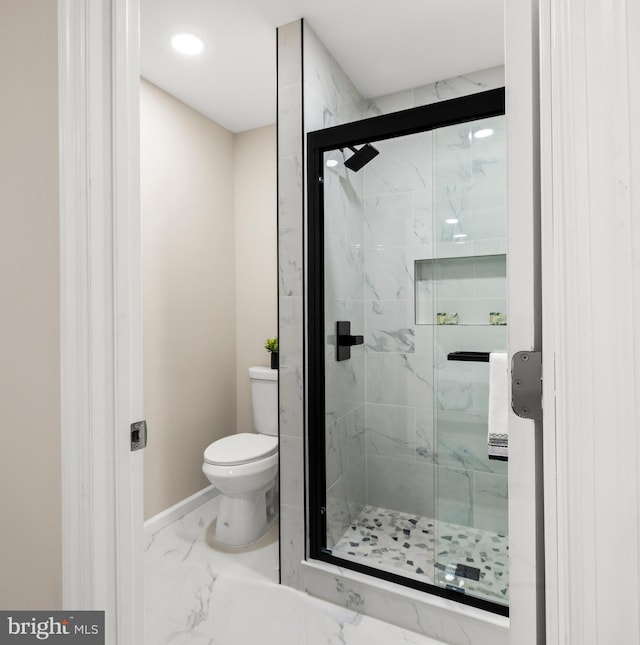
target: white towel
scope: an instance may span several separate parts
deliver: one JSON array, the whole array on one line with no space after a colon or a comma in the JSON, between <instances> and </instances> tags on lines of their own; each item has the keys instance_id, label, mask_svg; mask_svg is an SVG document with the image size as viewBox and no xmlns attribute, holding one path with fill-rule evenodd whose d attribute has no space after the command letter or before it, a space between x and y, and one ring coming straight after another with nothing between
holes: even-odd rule
<instances>
[{"instance_id":1,"label":"white towel","mask_svg":"<svg viewBox=\"0 0 640 645\"><path fill-rule=\"evenodd\" d=\"M508 353L496 352L491 352L490 357L488 424L488 459L508 460L508 414L509 406L508 394L509 390L508 385L509 372L508 367Z\"/></svg>"}]
</instances>

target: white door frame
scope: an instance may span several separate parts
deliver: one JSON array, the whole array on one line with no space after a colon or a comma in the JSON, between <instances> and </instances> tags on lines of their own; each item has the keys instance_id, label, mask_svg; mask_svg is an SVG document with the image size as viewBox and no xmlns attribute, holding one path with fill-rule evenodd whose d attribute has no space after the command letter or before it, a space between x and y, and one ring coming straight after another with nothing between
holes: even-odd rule
<instances>
[{"instance_id":1,"label":"white door frame","mask_svg":"<svg viewBox=\"0 0 640 645\"><path fill-rule=\"evenodd\" d=\"M505 4L505 62L507 139L508 317L508 349L510 358L518 351L542 351L541 341L540 236L540 191L538 39L538 0L508 0ZM509 460L508 477L510 642L514 645L536 645L545 641L544 611L544 563L542 511L543 505L541 434L543 423L519 417L509 410Z\"/></svg>"},{"instance_id":2,"label":"white door frame","mask_svg":"<svg viewBox=\"0 0 640 645\"><path fill-rule=\"evenodd\" d=\"M139 222L139 67L138 0L58 0L60 159L62 486L63 607L70 610L105 609L107 644L136 645L143 643L142 482L142 452L131 453L129 424L142 418L140 245Z\"/></svg>"},{"instance_id":3,"label":"white door frame","mask_svg":"<svg viewBox=\"0 0 640 645\"><path fill-rule=\"evenodd\" d=\"M136 645L143 643L142 497L142 454L129 451L129 423L142 418L142 391L139 200L139 49L138 0L58 0L59 11L62 330L61 334L62 390L63 605L68 609L105 608L109 644ZM529 184L520 198L531 207L535 199L537 116L532 106L537 104L537 0L510 0L507 4L507 32L519 46L507 46L507 74L514 70L509 87L518 82L518 96L507 95L507 111L522 110L519 118L531 137L529 150L515 152L522 160L522 171ZM539 582L528 589L512 590L512 597L525 613L539 591ZM535 340L533 320L523 326L519 349L531 349ZM523 450L530 441L531 423L516 420L512 429L530 435L523 445L514 439L513 450ZM555 525L547 525L547 553L556 553L558 540ZM517 644L543 642L544 629L539 625L533 636L515 638ZM531 552L531 536L525 524L515 537ZM554 399L546 399L545 425L553 429ZM522 561L515 564L536 577L536 562ZM547 614L547 630L557 630L557 611ZM511 624L536 624L515 610ZM548 502L555 503L555 484L549 480ZM545 458L554 454L553 441L545 446ZM551 283L545 300L552 302L556 296ZM527 75L518 81L516 74L524 69ZM550 367L553 359L545 354L545 363ZM534 285L527 297L534 298Z\"/></svg>"},{"instance_id":4,"label":"white door frame","mask_svg":"<svg viewBox=\"0 0 640 645\"><path fill-rule=\"evenodd\" d=\"M638 611L640 604L640 316L640 226L640 5L635 0L541 0L540 25L541 45L542 243L544 306L543 310L545 359L544 378L545 427L544 432L547 631L547 645L625 643L640 643Z\"/></svg>"}]
</instances>

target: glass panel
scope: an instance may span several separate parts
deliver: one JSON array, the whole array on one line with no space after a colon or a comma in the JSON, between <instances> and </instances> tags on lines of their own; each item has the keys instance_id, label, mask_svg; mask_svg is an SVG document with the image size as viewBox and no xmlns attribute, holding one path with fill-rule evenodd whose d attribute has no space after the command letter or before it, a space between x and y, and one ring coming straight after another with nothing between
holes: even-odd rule
<instances>
[{"instance_id":1,"label":"glass panel","mask_svg":"<svg viewBox=\"0 0 640 645\"><path fill-rule=\"evenodd\" d=\"M488 353L506 350L506 240L504 116L371 143L379 151L357 172L344 166L354 151L332 150L324 154L324 239L326 523L325 546L334 556L500 604L508 604L506 462L487 459ZM337 321L350 322L350 329L338 331ZM456 360L462 351L479 353L464 355L476 360Z\"/></svg>"},{"instance_id":2,"label":"glass panel","mask_svg":"<svg viewBox=\"0 0 640 645\"><path fill-rule=\"evenodd\" d=\"M427 132L374 143L379 153L357 173L344 167L352 151L325 153L324 186L325 216L325 303L327 339L335 338L337 320L351 321L351 335L363 335L363 344L352 347L350 360L337 361L335 345L328 341L326 358L326 543L334 555L430 584L434 582L434 514L432 436L433 420L433 336L430 329L416 334L413 268L416 259L432 253L432 132Z\"/></svg>"},{"instance_id":3,"label":"glass panel","mask_svg":"<svg viewBox=\"0 0 640 645\"><path fill-rule=\"evenodd\" d=\"M363 175L347 171L343 164L340 150L326 155L325 162L341 160L339 165L326 164L324 181L325 225L324 245L325 249L324 277L325 293L325 389L326 511L326 547L342 552L348 528L362 510L366 501L365 476L365 376L364 345L357 345L352 348L350 360L336 361L336 321L350 321L352 334L362 334L364 327L364 268L362 247L364 231L363 208Z\"/></svg>"},{"instance_id":4,"label":"glass panel","mask_svg":"<svg viewBox=\"0 0 640 645\"><path fill-rule=\"evenodd\" d=\"M443 128L434 133L434 219L435 229L434 260L420 267L421 275L431 275L433 299L431 320L434 324L435 400L434 432L437 460L435 471L436 513L436 584L501 604L508 604L507 462L488 458L488 448L489 352L507 352L506 273L506 230L505 117L494 118Z\"/></svg>"}]
</instances>

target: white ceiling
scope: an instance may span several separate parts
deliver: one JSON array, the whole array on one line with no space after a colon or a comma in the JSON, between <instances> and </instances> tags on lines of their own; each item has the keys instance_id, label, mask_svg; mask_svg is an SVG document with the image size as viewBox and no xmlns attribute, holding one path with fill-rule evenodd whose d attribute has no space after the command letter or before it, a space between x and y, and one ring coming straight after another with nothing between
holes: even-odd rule
<instances>
[{"instance_id":1,"label":"white ceiling","mask_svg":"<svg viewBox=\"0 0 640 645\"><path fill-rule=\"evenodd\" d=\"M503 60L503 0L141 0L141 75L234 133L276 122L276 28L302 17L334 56L363 96L370 98L502 64ZM186 57L173 51L169 43L170 37L176 32L193 32L205 40L205 51L196 57Z\"/></svg>"}]
</instances>

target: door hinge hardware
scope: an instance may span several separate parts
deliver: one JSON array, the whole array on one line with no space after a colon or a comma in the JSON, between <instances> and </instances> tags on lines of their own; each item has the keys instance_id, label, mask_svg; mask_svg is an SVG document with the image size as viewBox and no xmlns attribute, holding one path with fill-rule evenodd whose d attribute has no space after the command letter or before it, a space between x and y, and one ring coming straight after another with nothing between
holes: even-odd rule
<instances>
[{"instance_id":1,"label":"door hinge hardware","mask_svg":"<svg viewBox=\"0 0 640 645\"><path fill-rule=\"evenodd\" d=\"M130 427L131 435L131 451L134 451L145 448L147 444L147 424L145 419L137 422L132 423Z\"/></svg>"},{"instance_id":2,"label":"door hinge hardware","mask_svg":"<svg viewBox=\"0 0 640 645\"><path fill-rule=\"evenodd\" d=\"M534 419L542 419L542 359L541 352L520 351L513 355L511 368L512 388L512 408L515 414L523 418Z\"/></svg>"}]
</instances>

